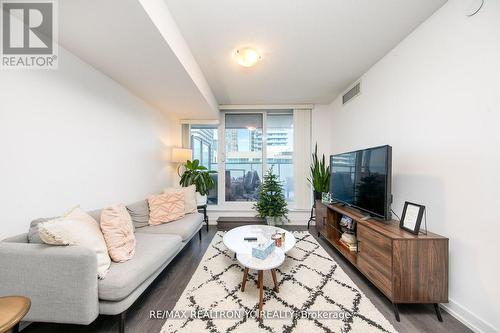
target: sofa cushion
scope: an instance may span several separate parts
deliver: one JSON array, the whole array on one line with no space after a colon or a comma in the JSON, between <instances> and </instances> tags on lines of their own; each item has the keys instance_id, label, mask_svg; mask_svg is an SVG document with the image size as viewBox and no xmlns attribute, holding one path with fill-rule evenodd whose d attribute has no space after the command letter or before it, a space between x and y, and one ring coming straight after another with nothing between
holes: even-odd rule
<instances>
[{"instance_id":1,"label":"sofa cushion","mask_svg":"<svg viewBox=\"0 0 500 333\"><path fill-rule=\"evenodd\" d=\"M164 235L136 233L136 249L134 257L130 260L122 263L112 263L109 271L105 278L98 281L98 291L99 299L109 301L118 301L124 299L153 274L170 258L177 253L181 246L181 238L176 235Z\"/></svg>"},{"instance_id":2,"label":"sofa cushion","mask_svg":"<svg viewBox=\"0 0 500 333\"><path fill-rule=\"evenodd\" d=\"M136 240L135 240L133 224L130 216L124 204L119 204L103 209L101 215L100 226L105 240L109 255L114 262L123 262L131 259L135 252L135 248Z\"/></svg>"},{"instance_id":3,"label":"sofa cushion","mask_svg":"<svg viewBox=\"0 0 500 333\"><path fill-rule=\"evenodd\" d=\"M100 223L101 216L102 210L100 209L95 209L97 210L88 211L87 214L91 216L97 223Z\"/></svg>"},{"instance_id":4,"label":"sofa cushion","mask_svg":"<svg viewBox=\"0 0 500 333\"><path fill-rule=\"evenodd\" d=\"M46 244L53 245L79 245L90 249L95 252L97 259L97 274L100 278L104 278L109 268L111 262L103 235L99 225L91 216L79 207L76 207L63 217L38 224L40 237Z\"/></svg>"},{"instance_id":5,"label":"sofa cushion","mask_svg":"<svg viewBox=\"0 0 500 333\"><path fill-rule=\"evenodd\" d=\"M185 212L186 214L193 213L197 212L196 191L196 187L195 185L191 185L187 187L177 188L169 188L165 189L164 193L170 193L175 192L182 191L184 195L184 206Z\"/></svg>"},{"instance_id":6,"label":"sofa cushion","mask_svg":"<svg viewBox=\"0 0 500 333\"><path fill-rule=\"evenodd\" d=\"M53 217L49 218L40 218L33 220L30 224L30 226L28 234L28 243L44 244L43 240L40 238L39 231L39 224L42 223L55 219L57 217Z\"/></svg>"},{"instance_id":7,"label":"sofa cushion","mask_svg":"<svg viewBox=\"0 0 500 333\"><path fill-rule=\"evenodd\" d=\"M140 201L127 205L126 207L132 219L133 225L134 223L134 228L141 228L149 225L149 206L147 200L140 200Z\"/></svg>"},{"instance_id":8,"label":"sofa cushion","mask_svg":"<svg viewBox=\"0 0 500 333\"><path fill-rule=\"evenodd\" d=\"M192 235L199 229L203 222L203 215L199 213L186 214L183 218L178 220L164 224L159 225L155 226L150 226L143 228L137 230L137 233L165 234L172 234L177 235L181 237L183 241L189 240Z\"/></svg>"},{"instance_id":9,"label":"sofa cushion","mask_svg":"<svg viewBox=\"0 0 500 333\"><path fill-rule=\"evenodd\" d=\"M181 218L185 215L184 200L184 194L182 190L178 190L180 191L168 193L164 193L157 195L152 195L148 198L148 202L150 210L150 214L149 225L159 225L165 223L171 222L177 220Z\"/></svg>"}]
</instances>

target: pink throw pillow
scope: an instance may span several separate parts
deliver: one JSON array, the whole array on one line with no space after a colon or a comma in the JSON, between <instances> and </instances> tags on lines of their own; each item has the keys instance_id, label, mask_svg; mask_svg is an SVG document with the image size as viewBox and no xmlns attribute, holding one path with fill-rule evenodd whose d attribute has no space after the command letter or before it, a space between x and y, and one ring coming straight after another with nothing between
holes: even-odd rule
<instances>
[{"instance_id":1,"label":"pink throw pillow","mask_svg":"<svg viewBox=\"0 0 500 333\"><path fill-rule=\"evenodd\" d=\"M117 205L103 209L101 213L100 225L108 251L109 255L114 262L123 262L132 258L135 252L136 242L132 220L124 204L119 204Z\"/></svg>"},{"instance_id":2,"label":"pink throw pillow","mask_svg":"<svg viewBox=\"0 0 500 333\"><path fill-rule=\"evenodd\" d=\"M181 190L176 192L165 193L157 195L153 195L148 198L148 202L150 210L149 225L158 225L169 222L177 220L181 218L185 215L185 209L184 194Z\"/></svg>"}]
</instances>

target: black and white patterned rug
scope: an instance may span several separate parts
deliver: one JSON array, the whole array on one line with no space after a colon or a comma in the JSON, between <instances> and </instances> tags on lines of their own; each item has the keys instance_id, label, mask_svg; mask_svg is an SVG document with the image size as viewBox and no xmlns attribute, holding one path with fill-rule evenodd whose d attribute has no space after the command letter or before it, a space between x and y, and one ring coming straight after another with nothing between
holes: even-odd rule
<instances>
[{"instance_id":1,"label":"black and white patterned rug","mask_svg":"<svg viewBox=\"0 0 500 333\"><path fill-rule=\"evenodd\" d=\"M277 269L279 293L273 291L273 283L270 272L264 272L264 299L263 318L258 319L256 315L259 299L257 284L257 272L251 270L245 292L241 292L243 269L233 255L222 242L223 232L217 232L201 262L174 308L174 311L164 314L167 320L162 329L161 333L172 332L249 332L253 333L264 332L396 332L394 328L337 264L308 232L294 232L297 242L295 247L287 253L284 264Z\"/></svg>"}]
</instances>

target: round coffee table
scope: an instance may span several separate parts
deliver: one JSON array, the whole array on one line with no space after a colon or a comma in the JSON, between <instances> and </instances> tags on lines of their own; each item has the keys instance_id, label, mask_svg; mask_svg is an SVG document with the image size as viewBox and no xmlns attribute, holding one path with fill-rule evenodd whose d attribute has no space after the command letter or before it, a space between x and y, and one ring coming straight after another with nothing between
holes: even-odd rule
<instances>
[{"instance_id":1,"label":"round coffee table","mask_svg":"<svg viewBox=\"0 0 500 333\"><path fill-rule=\"evenodd\" d=\"M0 332L7 332L10 328L12 331L17 333L19 330L19 323L29 311L31 304L30 299L26 297L20 296L9 296L5 297L0 297Z\"/></svg>"},{"instance_id":2,"label":"round coffee table","mask_svg":"<svg viewBox=\"0 0 500 333\"><path fill-rule=\"evenodd\" d=\"M274 284L274 288L275 292L279 292L276 273L276 268L283 264L285 257L285 253L292 249L296 242L295 237L290 232L278 227L262 225L250 225L235 228L227 232L223 238L223 242L229 250L235 252L236 258L244 268L243 278L241 290L244 292L249 270L250 269L258 270L259 303L259 311L258 316L261 316L263 305L263 272L267 270L271 271ZM266 241L271 240L271 236L277 232L285 233L285 240L281 247L276 247L272 253L265 259L259 259L252 256L252 248L258 244ZM258 241L244 241L245 237L256 237Z\"/></svg>"}]
</instances>

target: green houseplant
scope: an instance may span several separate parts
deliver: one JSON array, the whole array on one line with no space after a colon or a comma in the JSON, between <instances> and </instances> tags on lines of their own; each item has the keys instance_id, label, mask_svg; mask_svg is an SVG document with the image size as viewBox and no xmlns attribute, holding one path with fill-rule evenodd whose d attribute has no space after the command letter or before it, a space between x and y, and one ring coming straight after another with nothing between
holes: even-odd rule
<instances>
[{"instance_id":1,"label":"green houseplant","mask_svg":"<svg viewBox=\"0 0 500 333\"><path fill-rule=\"evenodd\" d=\"M287 216L288 212L287 205L283 191L283 185L279 180L278 175L274 174L271 167L264 176L263 182L260 186L258 192L258 200L253 207L258 212L257 216L266 218L268 224L273 225L283 222L284 219L288 220Z\"/></svg>"},{"instance_id":2,"label":"green houseplant","mask_svg":"<svg viewBox=\"0 0 500 333\"><path fill-rule=\"evenodd\" d=\"M218 171L208 170L205 166L201 165L199 160L196 159L192 161L188 160L184 165L185 170L181 176L179 184L184 187L187 187L194 184L196 188L197 196L197 204L199 205L206 204L208 192L215 187L214 181L210 175Z\"/></svg>"},{"instance_id":3,"label":"green houseplant","mask_svg":"<svg viewBox=\"0 0 500 333\"><path fill-rule=\"evenodd\" d=\"M313 186L314 198L316 200L320 200L322 192L329 192L330 180L330 167L326 163L325 159L325 155L323 154L321 160L318 156L318 148L316 143L314 152L312 155L312 162L310 166L310 178L308 178L309 183Z\"/></svg>"}]
</instances>

